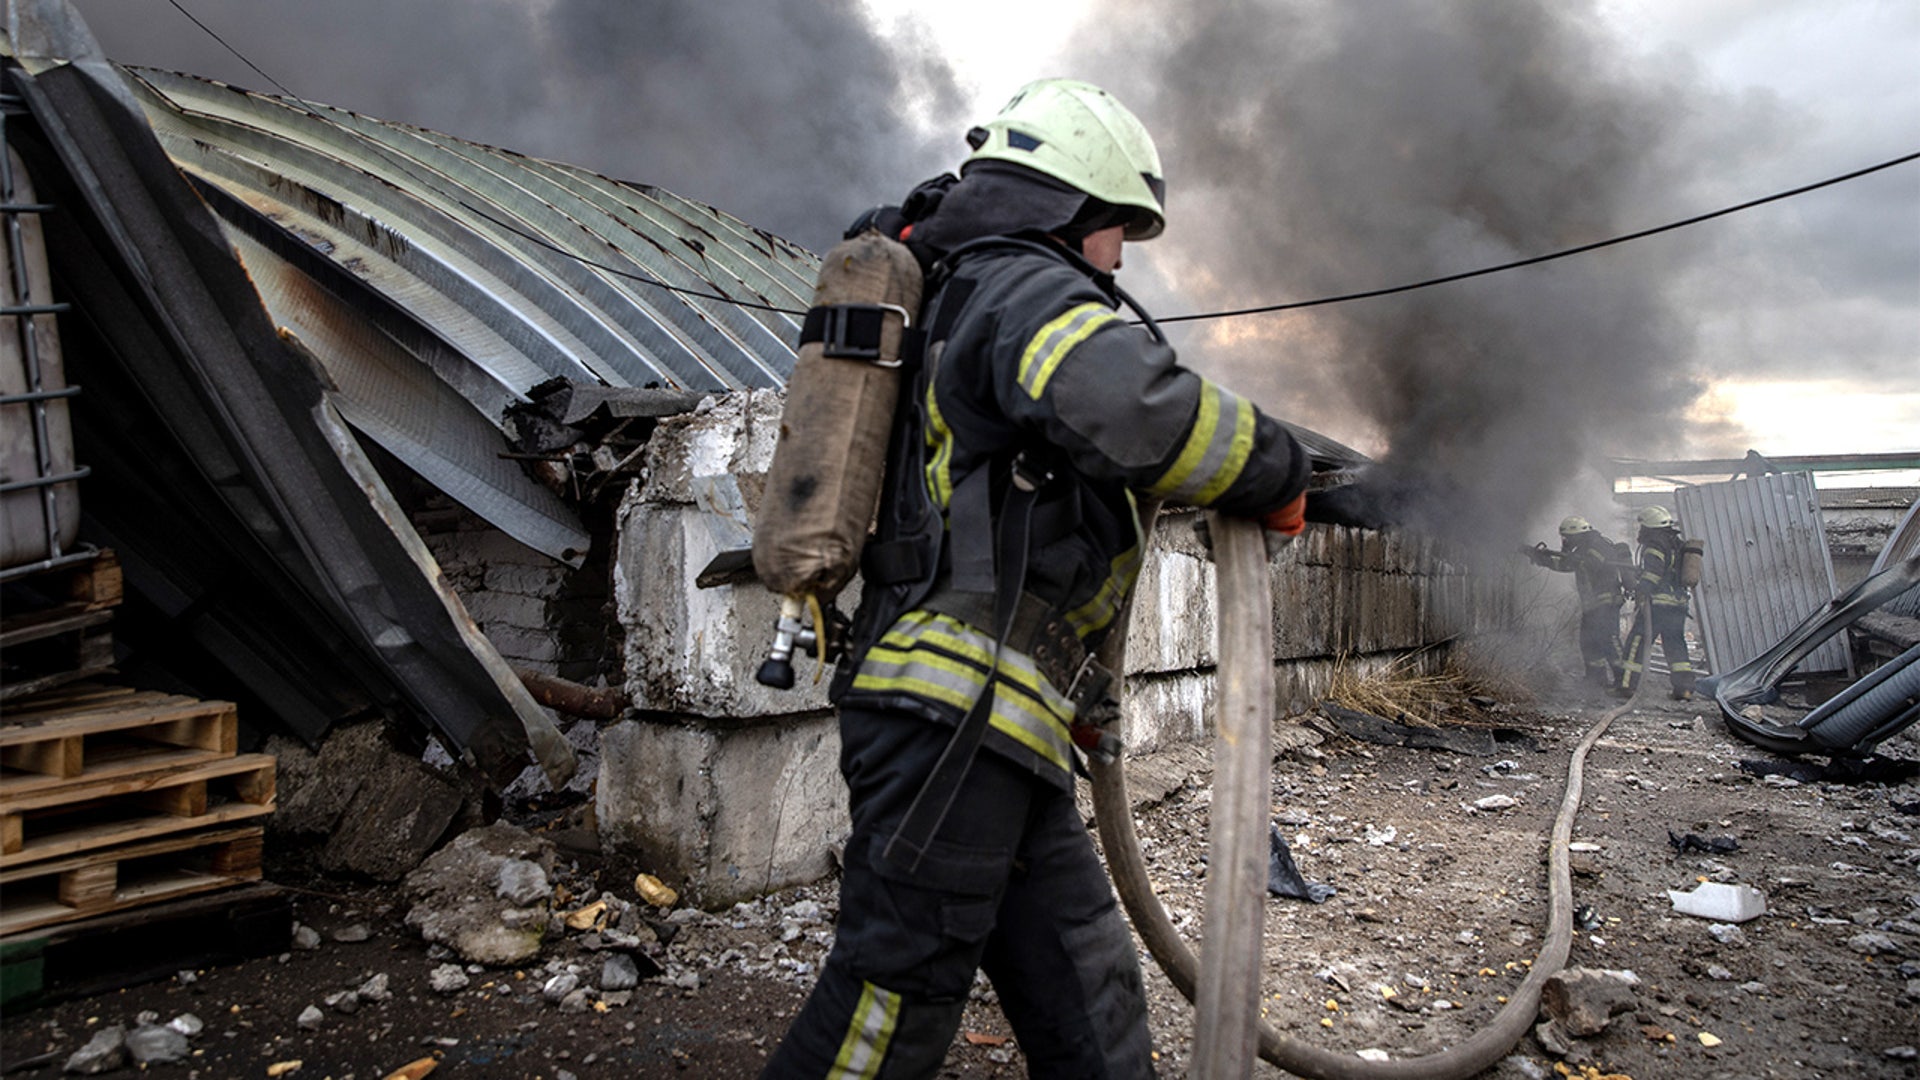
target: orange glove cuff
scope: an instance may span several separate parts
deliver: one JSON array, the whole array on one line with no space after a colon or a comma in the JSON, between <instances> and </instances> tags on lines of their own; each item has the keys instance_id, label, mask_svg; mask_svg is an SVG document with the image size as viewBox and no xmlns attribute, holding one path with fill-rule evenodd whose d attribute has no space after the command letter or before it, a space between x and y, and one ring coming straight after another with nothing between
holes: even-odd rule
<instances>
[{"instance_id":1,"label":"orange glove cuff","mask_svg":"<svg viewBox=\"0 0 1920 1080\"><path fill-rule=\"evenodd\" d=\"M1307 495L1303 492L1291 501L1283 506L1268 513L1261 518L1261 524L1267 529L1289 537L1297 535L1303 531L1305 523L1304 513Z\"/></svg>"}]
</instances>

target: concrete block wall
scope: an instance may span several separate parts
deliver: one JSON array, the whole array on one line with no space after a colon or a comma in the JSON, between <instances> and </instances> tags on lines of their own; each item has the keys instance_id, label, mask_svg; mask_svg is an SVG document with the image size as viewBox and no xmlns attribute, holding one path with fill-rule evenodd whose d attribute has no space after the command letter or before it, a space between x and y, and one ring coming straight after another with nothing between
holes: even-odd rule
<instances>
[{"instance_id":1,"label":"concrete block wall","mask_svg":"<svg viewBox=\"0 0 1920 1080\"><path fill-rule=\"evenodd\" d=\"M776 599L757 583L700 590L694 580L717 553L751 543L747 523L758 499L777 436L782 397L772 391L718 396L693 414L662 420L648 444L645 482L630 492L619 513L613 593L625 635L626 684L636 712L603 730L595 809L604 845L634 853L681 888L692 902L714 909L785 886L818 879L832 870L830 851L848 830L845 787L838 772L838 730L826 699L826 677L814 683L815 663L797 658L794 690L774 691L755 681L778 611Z\"/></svg>"},{"instance_id":2,"label":"concrete block wall","mask_svg":"<svg viewBox=\"0 0 1920 1080\"><path fill-rule=\"evenodd\" d=\"M413 515L417 530L478 626L509 664L588 683L616 667L619 626L609 617L608 554L594 552L578 570L527 547L442 495L432 509Z\"/></svg>"},{"instance_id":3,"label":"concrete block wall","mask_svg":"<svg viewBox=\"0 0 1920 1080\"><path fill-rule=\"evenodd\" d=\"M1504 626L1516 615L1511 582L1471 574L1432 541L1409 533L1312 525L1273 559L1269 567L1273 594L1277 707L1281 713L1303 711L1324 696L1343 663L1365 675L1419 651L1426 666L1443 664L1447 650L1438 643ZM1200 513L1186 510L1162 515L1139 582L1126 656L1130 693L1124 708L1128 747L1136 753L1209 737L1219 613L1214 567L1194 527Z\"/></svg>"},{"instance_id":4,"label":"concrete block wall","mask_svg":"<svg viewBox=\"0 0 1920 1080\"><path fill-rule=\"evenodd\" d=\"M778 432L780 395L760 390L717 398L694 414L661 422L648 449L647 479L622 505L613 581L625 641L626 679L637 712L602 731L597 810L604 843L636 849L650 864L668 868L697 902L713 907L818 877L829 870L825 852L847 829L834 721L811 662L795 661L800 683L791 691L770 691L752 678L771 639L776 600L756 583L697 590L693 579L716 553L744 544ZM1514 616L1511 582L1474 576L1432 542L1416 536L1314 525L1272 562L1277 693L1282 712L1303 710L1323 695L1341 666L1377 669L1417 653L1421 671L1444 662L1448 639L1499 627ZM1132 753L1209 738L1217 630L1216 574L1187 512L1163 515L1143 568L1128 647L1127 740Z\"/></svg>"}]
</instances>

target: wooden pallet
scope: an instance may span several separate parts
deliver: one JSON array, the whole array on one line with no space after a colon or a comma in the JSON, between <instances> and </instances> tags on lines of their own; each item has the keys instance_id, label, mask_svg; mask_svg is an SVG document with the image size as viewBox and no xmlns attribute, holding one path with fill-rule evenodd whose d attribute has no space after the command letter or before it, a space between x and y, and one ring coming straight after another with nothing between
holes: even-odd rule
<instances>
[{"instance_id":1,"label":"wooden pallet","mask_svg":"<svg viewBox=\"0 0 1920 1080\"><path fill-rule=\"evenodd\" d=\"M256 825L203 830L0 870L0 937L261 879L263 827Z\"/></svg>"},{"instance_id":2,"label":"wooden pallet","mask_svg":"<svg viewBox=\"0 0 1920 1080\"><path fill-rule=\"evenodd\" d=\"M237 750L238 715L232 702L202 700L154 692L84 684L64 688L15 703L0 714L0 803L79 780L100 780L230 758Z\"/></svg>"},{"instance_id":3,"label":"wooden pallet","mask_svg":"<svg viewBox=\"0 0 1920 1080\"><path fill-rule=\"evenodd\" d=\"M103 548L94 553L93 558L9 578L6 584L13 588L29 587L41 598L54 598L79 605L84 610L101 610L121 604L124 593L123 573L116 553L111 548Z\"/></svg>"},{"instance_id":4,"label":"wooden pallet","mask_svg":"<svg viewBox=\"0 0 1920 1080\"><path fill-rule=\"evenodd\" d=\"M105 548L89 560L15 577L6 583L5 614L0 621L0 702L10 701L111 671L114 657L111 629L112 608L122 603L123 577L116 554Z\"/></svg>"},{"instance_id":5,"label":"wooden pallet","mask_svg":"<svg viewBox=\"0 0 1920 1080\"><path fill-rule=\"evenodd\" d=\"M290 947L293 916L290 893L264 881L219 886L201 893L179 894L125 910L85 916L0 937L0 1009L11 1017L20 1009L122 990L129 986L173 976L176 972L284 952Z\"/></svg>"},{"instance_id":6,"label":"wooden pallet","mask_svg":"<svg viewBox=\"0 0 1920 1080\"><path fill-rule=\"evenodd\" d=\"M60 785L0 798L0 870L178 832L268 815L273 811L276 761L271 754L248 754L100 778L70 780Z\"/></svg>"}]
</instances>

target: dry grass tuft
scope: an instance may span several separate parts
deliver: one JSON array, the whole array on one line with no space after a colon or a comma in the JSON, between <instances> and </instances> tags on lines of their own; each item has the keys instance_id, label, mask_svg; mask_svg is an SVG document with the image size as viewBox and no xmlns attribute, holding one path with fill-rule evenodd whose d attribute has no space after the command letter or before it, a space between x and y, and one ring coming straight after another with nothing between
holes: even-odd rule
<instances>
[{"instance_id":1,"label":"dry grass tuft","mask_svg":"<svg viewBox=\"0 0 1920 1080\"><path fill-rule=\"evenodd\" d=\"M1448 702L1464 696L1458 681L1446 671L1430 672L1434 657L1424 651L1398 656L1384 667L1364 672L1347 656L1338 660L1326 699L1338 705L1398 722L1427 723Z\"/></svg>"},{"instance_id":2,"label":"dry grass tuft","mask_svg":"<svg viewBox=\"0 0 1920 1080\"><path fill-rule=\"evenodd\" d=\"M1522 640L1455 641L1443 660L1431 650L1398 656L1383 667L1364 668L1348 656L1338 661L1326 699L1334 704L1390 720L1417 725L1472 724L1482 711L1467 700L1474 697L1489 697L1508 704L1527 704L1537 700L1540 672L1550 669L1537 646L1528 647Z\"/></svg>"},{"instance_id":3,"label":"dry grass tuft","mask_svg":"<svg viewBox=\"0 0 1920 1080\"><path fill-rule=\"evenodd\" d=\"M1460 643L1449 655L1445 671L1468 693L1487 696L1509 703L1533 703L1544 689L1551 688L1558 678L1551 647L1536 636L1523 637L1503 636L1496 640L1478 639Z\"/></svg>"}]
</instances>

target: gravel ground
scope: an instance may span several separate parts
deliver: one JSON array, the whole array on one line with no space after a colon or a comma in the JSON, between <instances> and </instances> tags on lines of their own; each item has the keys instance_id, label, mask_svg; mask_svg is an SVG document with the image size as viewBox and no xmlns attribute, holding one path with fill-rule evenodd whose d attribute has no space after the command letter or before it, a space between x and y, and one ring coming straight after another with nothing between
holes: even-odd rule
<instances>
[{"instance_id":1,"label":"gravel ground","mask_svg":"<svg viewBox=\"0 0 1920 1080\"><path fill-rule=\"evenodd\" d=\"M1709 704L1657 702L1620 718L1589 757L1574 902L1591 910L1590 928L1576 935L1570 965L1636 972L1638 1004L1558 1062L1530 1035L1487 1077L1547 1077L1559 1063L1576 1075L1663 1077L1920 1076L1920 786L1913 781L1848 783L1758 775L1742 764L1769 759L1728 736ZM446 972L449 958L408 931L395 890L288 877L309 948L9 1015L0 1026L0 1056L9 1075L52 1076L100 1030L197 1017L184 1062L148 1066L156 1075L376 1080L425 1057L443 1078L752 1077L801 1002L831 939L837 896L832 881L712 914L684 910L650 920L659 942L641 953L637 986L608 990L607 952L592 933L566 933L525 969ZM1356 743L1293 719L1277 725L1272 811L1306 878L1338 890L1325 904L1275 898L1267 902L1262 1012L1292 1037L1331 1049L1415 1056L1448 1046L1486 1022L1524 975L1545 930L1544 835L1559 804L1569 750L1610 701L1570 699L1454 710L1471 721L1523 731L1490 758ZM1156 890L1196 949L1203 900L1210 776L1205 749L1186 749L1130 764L1139 828ZM977 988L943 1076L1024 1076L1023 1061L984 981ZM1768 913L1737 928L1675 913L1667 892L1707 881L1751 884L1767 895ZM1192 1009L1145 959L1160 1074L1184 1076L1191 1053ZM577 861L556 876L577 904L604 888L632 900L625 876ZM1911 732L1884 749L1910 767L1920 756ZM1671 839L1689 835L1735 850L1677 850ZM561 1006L570 977L593 991Z\"/></svg>"}]
</instances>

